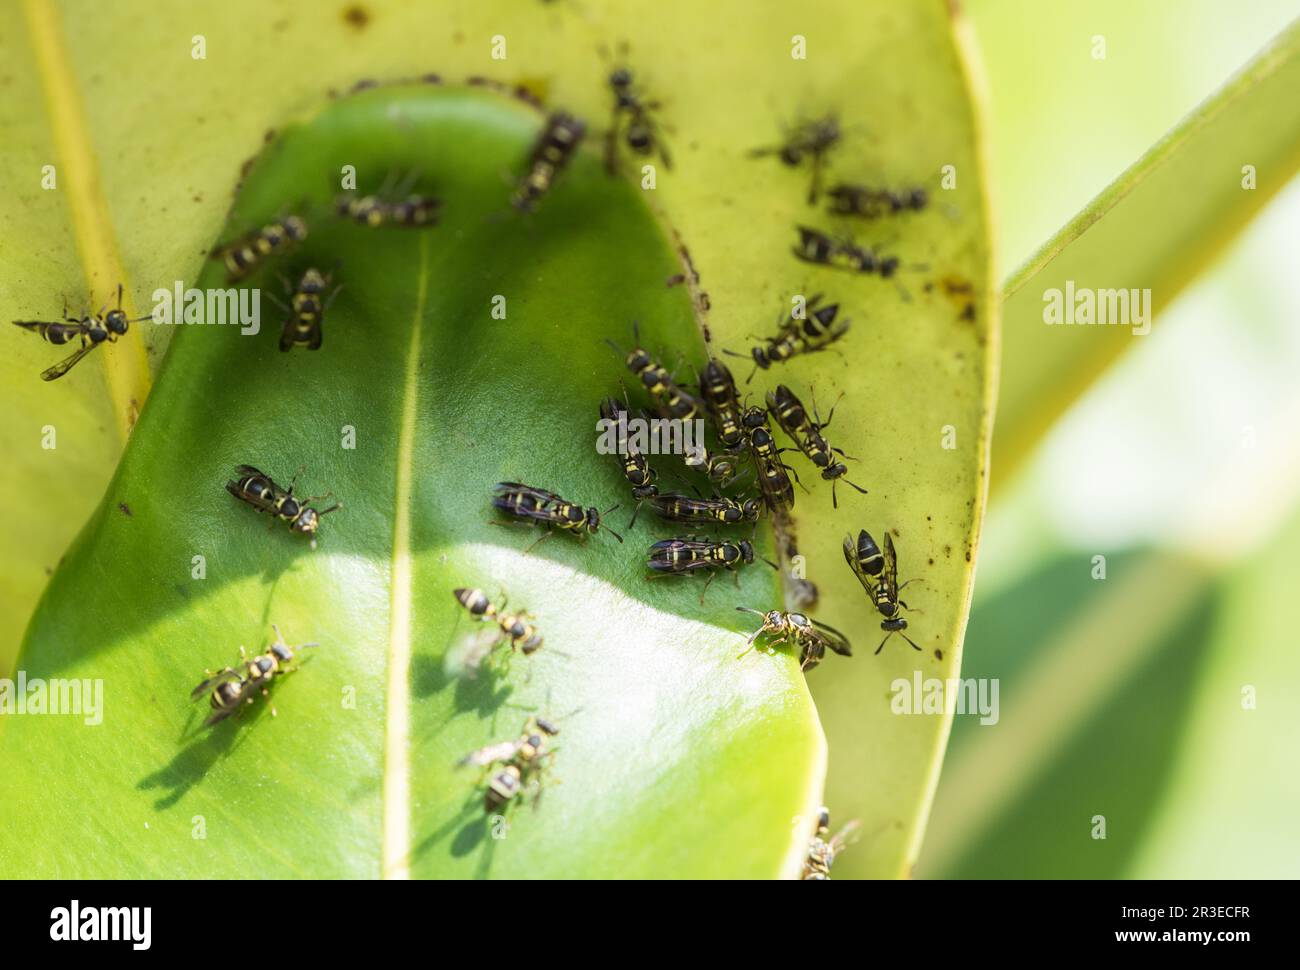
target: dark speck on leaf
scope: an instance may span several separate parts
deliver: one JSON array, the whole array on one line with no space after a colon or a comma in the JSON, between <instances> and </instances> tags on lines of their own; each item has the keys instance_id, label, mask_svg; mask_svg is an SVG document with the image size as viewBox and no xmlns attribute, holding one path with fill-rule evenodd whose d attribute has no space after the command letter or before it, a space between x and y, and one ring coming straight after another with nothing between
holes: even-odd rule
<instances>
[{"instance_id":1,"label":"dark speck on leaf","mask_svg":"<svg viewBox=\"0 0 1300 970\"><path fill-rule=\"evenodd\" d=\"M126 502L121 502L118 506L119 510L127 517L132 517L133 514L129 506Z\"/></svg>"},{"instance_id":2,"label":"dark speck on leaf","mask_svg":"<svg viewBox=\"0 0 1300 970\"><path fill-rule=\"evenodd\" d=\"M370 14L364 7L359 4L352 4L342 10L342 18L346 24L359 31L366 28L370 20Z\"/></svg>"},{"instance_id":3,"label":"dark speck on leaf","mask_svg":"<svg viewBox=\"0 0 1300 970\"><path fill-rule=\"evenodd\" d=\"M943 653L941 649L934 649L934 655L940 662L943 658Z\"/></svg>"}]
</instances>

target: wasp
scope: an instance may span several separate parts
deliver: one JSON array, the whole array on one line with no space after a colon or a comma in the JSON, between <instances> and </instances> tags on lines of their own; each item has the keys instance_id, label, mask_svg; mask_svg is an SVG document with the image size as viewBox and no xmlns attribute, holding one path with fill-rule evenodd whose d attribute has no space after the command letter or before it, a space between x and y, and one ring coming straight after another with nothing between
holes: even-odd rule
<instances>
[{"instance_id":1,"label":"wasp","mask_svg":"<svg viewBox=\"0 0 1300 970\"><path fill-rule=\"evenodd\" d=\"M688 575L700 570L708 571L709 577L701 594L701 604L708 588L720 569L737 570L743 565L753 563L755 556L753 546L748 540L715 542L687 537L678 537L658 541L650 547L647 566L659 576L678 575Z\"/></svg>"},{"instance_id":2,"label":"wasp","mask_svg":"<svg viewBox=\"0 0 1300 970\"><path fill-rule=\"evenodd\" d=\"M285 322L279 345L282 352L289 351L292 347L302 346L310 350L320 349L323 337L322 330L323 316L333 298L333 293L327 301L324 293L330 284L332 277L314 268L308 268L302 275L292 295L290 313Z\"/></svg>"},{"instance_id":3,"label":"wasp","mask_svg":"<svg viewBox=\"0 0 1300 970\"><path fill-rule=\"evenodd\" d=\"M547 530L537 542L547 537L553 529L560 529L581 536L584 532L594 534L601 528L601 513L592 506L584 510L580 505L571 503L554 493L520 483L501 482L494 487L492 505L496 508L526 522L524 524L544 524ZM606 524L605 529L621 543L622 537ZM605 511L605 515L619 507L615 505Z\"/></svg>"},{"instance_id":4,"label":"wasp","mask_svg":"<svg viewBox=\"0 0 1300 970\"><path fill-rule=\"evenodd\" d=\"M266 512L288 524L291 531L312 536L313 549L321 516L342 508L342 502L337 502L328 508L320 510L306 504L331 495L315 496L300 500L293 495L294 483L283 489L264 473L249 465L238 465L235 471L237 478L226 483L226 489L231 494L262 512Z\"/></svg>"},{"instance_id":5,"label":"wasp","mask_svg":"<svg viewBox=\"0 0 1300 970\"><path fill-rule=\"evenodd\" d=\"M737 607L737 611L755 614L763 618L762 626L748 638L746 650L739 656L743 656L751 650L760 636L771 635L777 636L770 646L789 641L800 647L801 670L809 671L821 662L827 648L843 656L851 656L851 646L844 634L801 613L774 610L765 612L746 607Z\"/></svg>"},{"instance_id":6,"label":"wasp","mask_svg":"<svg viewBox=\"0 0 1300 970\"><path fill-rule=\"evenodd\" d=\"M838 507L835 495L835 483L842 478L849 485L862 494L867 494L867 490L842 477L847 474L847 466L841 461L833 460L833 453L848 458L841 449L829 446L821 431L830 424L834 411L833 406L825 422L811 419L803 405L787 386L778 384L775 390L767 393L767 400L769 411L782 429L796 444L801 452L815 465L820 468L823 479L832 482L833 507Z\"/></svg>"},{"instance_id":7,"label":"wasp","mask_svg":"<svg viewBox=\"0 0 1300 970\"><path fill-rule=\"evenodd\" d=\"M786 361L797 355L815 353L827 349L846 334L851 324L851 319L839 319L839 304L821 305L822 295L818 293L805 302L802 316L795 316L793 311L780 322L777 335L766 339L764 346L752 348L751 354L755 367L746 382L751 380L758 369L768 369L775 363ZM744 357L745 355L730 351L725 352L732 356Z\"/></svg>"},{"instance_id":8,"label":"wasp","mask_svg":"<svg viewBox=\"0 0 1300 970\"><path fill-rule=\"evenodd\" d=\"M624 476L632 489L632 496L638 502L628 528L634 525L643 502L658 495L657 474L643 454L631 444L625 431L627 411L611 396L602 401L600 408L601 419L617 430L617 447Z\"/></svg>"},{"instance_id":9,"label":"wasp","mask_svg":"<svg viewBox=\"0 0 1300 970\"><path fill-rule=\"evenodd\" d=\"M62 321L13 321L14 325L36 333L52 345L64 345L76 339L81 341L79 348L70 355L42 372L41 376L44 381L53 381L63 376L94 348L105 342L112 343L127 333L130 324L149 320L150 316L130 319L122 308L123 286L119 283L116 308L106 311L103 307L98 314L88 314L78 319L69 316L65 304Z\"/></svg>"},{"instance_id":10,"label":"wasp","mask_svg":"<svg viewBox=\"0 0 1300 970\"><path fill-rule=\"evenodd\" d=\"M736 449L745 442L745 435L740 423L740 409L736 387L733 376L725 364L716 358L710 358L700 379L700 392L707 409L714 422L719 439L726 449Z\"/></svg>"},{"instance_id":11,"label":"wasp","mask_svg":"<svg viewBox=\"0 0 1300 970\"><path fill-rule=\"evenodd\" d=\"M543 646L543 637L533 624L530 617L524 612L506 612L504 597L500 605L493 604L481 589L459 588L453 591L454 597L472 616L481 621L494 624L498 629L498 636L483 649L476 652L476 656L466 666L475 671L484 654L489 653L499 643L509 643L511 656L517 651L529 657Z\"/></svg>"},{"instance_id":12,"label":"wasp","mask_svg":"<svg viewBox=\"0 0 1300 970\"><path fill-rule=\"evenodd\" d=\"M837 855L850 843L860 825L856 819L845 824L834 837L830 837L830 819L829 810L824 806L819 811L817 832L809 842L809 850L800 876L801 880L829 880L831 868Z\"/></svg>"},{"instance_id":13,"label":"wasp","mask_svg":"<svg viewBox=\"0 0 1300 970\"><path fill-rule=\"evenodd\" d=\"M928 195L925 189L917 187L900 191L843 183L831 188L827 193L831 200L827 210L833 214L873 219L888 214L896 214L906 211L921 211L928 203Z\"/></svg>"},{"instance_id":14,"label":"wasp","mask_svg":"<svg viewBox=\"0 0 1300 970\"><path fill-rule=\"evenodd\" d=\"M226 267L228 283L241 280L253 272L267 259L284 252L306 239L309 230L306 222L299 216L291 215L276 220L218 251Z\"/></svg>"},{"instance_id":15,"label":"wasp","mask_svg":"<svg viewBox=\"0 0 1300 970\"><path fill-rule=\"evenodd\" d=\"M396 202L388 201L377 195L358 196L351 194L338 196L335 203L336 214L367 228L378 228L391 225L400 227L423 228L437 224L442 199L430 196L411 194Z\"/></svg>"},{"instance_id":16,"label":"wasp","mask_svg":"<svg viewBox=\"0 0 1300 970\"><path fill-rule=\"evenodd\" d=\"M861 529L855 544L850 534L844 538L843 550L846 561L883 617L881 628L887 634L874 653L879 654L888 640L897 632L918 652L922 649L904 632L908 627L907 621L898 615L900 609L910 609L898 596L911 580L899 585L897 581L897 558L891 535L885 532L883 553L870 534Z\"/></svg>"},{"instance_id":17,"label":"wasp","mask_svg":"<svg viewBox=\"0 0 1300 970\"><path fill-rule=\"evenodd\" d=\"M204 723L204 727L215 725L238 711L243 704L252 704L257 692L269 698L269 684L275 676L287 674L298 668L299 660L296 651L316 646L316 643L306 643L292 648L286 643L278 627L272 624L277 638L265 652L250 658L244 647L240 647L241 660L239 667L227 667L216 673L205 671L208 677L191 691L190 700L197 700L206 694L210 695L211 713ZM277 711L272 706L271 712L274 717Z\"/></svg>"},{"instance_id":18,"label":"wasp","mask_svg":"<svg viewBox=\"0 0 1300 970\"><path fill-rule=\"evenodd\" d=\"M526 721L519 738L486 746L468 754L458 762L459 766L473 765L486 768L499 764L500 768L489 780L484 799L484 810L490 814L506 807L528 786L535 783L538 787L534 805L541 794L540 786L545 771L556 754L557 749L548 749L547 738L557 736L560 730L554 723L540 716L532 716Z\"/></svg>"},{"instance_id":19,"label":"wasp","mask_svg":"<svg viewBox=\"0 0 1300 970\"><path fill-rule=\"evenodd\" d=\"M527 172L518 183L511 204L520 211L529 212L549 190L558 174L566 167L576 152L586 130L585 123L568 113L561 111L552 114L548 117L531 153Z\"/></svg>"},{"instance_id":20,"label":"wasp","mask_svg":"<svg viewBox=\"0 0 1300 970\"><path fill-rule=\"evenodd\" d=\"M778 145L758 148L750 151L751 158L776 155L784 165L797 168L806 157L811 160L812 175L808 200L808 204L815 204L820 193L822 169L827 155L841 140L841 129L837 118L831 114L821 118L799 123L787 134L784 142Z\"/></svg>"},{"instance_id":21,"label":"wasp","mask_svg":"<svg viewBox=\"0 0 1300 970\"><path fill-rule=\"evenodd\" d=\"M877 274L886 279L893 277L898 270L899 262L898 257L880 257L868 248L860 246L848 239L835 239L818 230L803 226L796 226L801 241L793 248L794 255L806 262L838 268L864 274Z\"/></svg>"},{"instance_id":22,"label":"wasp","mask_svg":"<svg viewBox=\"0 0 1300 970\"><path fill-rule=\"evenodd\" d=\"M614 104L611 125L606 137L606 166L611 173L616 172L616 155L620 132L629 149L639 155L648 156L657 152L667 169L672 169L671 159L658 124L652 114L663 106L656 100L645 100L638 90L630 70L620 65L609 74L608 83L614 95ZM627 120L626 130L622 132L622 119L625 115Z\"/></svg>"},{"instance_id":23,"label":"wasp","mask_svg":"<svg viewBox=\"0 0 1300 970\"><path fill-rule=\"evenodd\" d=\"M777 446L768 424L766 410L757 406L746 409L742 416L742 422L758 473L760 488L769 507L775 514L778 509L790 509L794 502L794 490L788 472L794 471L780 459L781 450Z\"/></svg>"},{"instance_id":24,"label":"wasp","mask_svg":"<svg viewBox=\"0 0 1300 970\"><path fill-rule=\"evenodd\" d=\"M667 370L640 345L639 326L634 322L633 333L636 346L629 352L625 353L611 340L605 340L608 345L625 358L626 366L640 381L655 402L657 408L664 417L683 421L692 419L703 413L703 404L677 384Z\"/></svg>"},{"instance_id":25,"label":"wasp","mask_svg":"<svg viewBox=\"0 0 1300 970\"><path fill-rule=\"evenodd\" d=\"M685 451L685 461L688 466L700 470L716 485L723 486L728 484L736 477L738 470L735 460L729 456L712 454L703 444L694 444Z\"/></svg>"},{"instance_id":26,"label":"wasp","mask_svg":"<svg viewBox=\"0 0 1300 970\"><path fill-rule=\"evenodd\" d=\"M763 504L756 497L740 500L722 496L710 498L695 498L681 494L665 493L654 497L650 500L651 506L657 516L666 521L685 523L710 523L727 525L758 521Z\"/></svg>"}]
</instances>

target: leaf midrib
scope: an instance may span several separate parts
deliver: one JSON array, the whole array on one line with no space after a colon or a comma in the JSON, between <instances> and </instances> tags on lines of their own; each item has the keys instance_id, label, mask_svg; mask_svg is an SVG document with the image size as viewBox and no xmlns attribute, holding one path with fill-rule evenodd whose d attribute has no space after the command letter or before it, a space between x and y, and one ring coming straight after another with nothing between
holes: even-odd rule
<instances>
[{"instance_id":1,"label":"leaf midrib","mask_svg":"<svg viewBox=\"0 0 1300 970\"><path fill-rule=\"evenodd\" d=\"M382 874L384 878L410 879L410 760L409 751L410 717L409 682L412 619L411 504L422 324L428 292L428 236L423 232L420 237L417 291L407 355L397 461L393 537L385 728L385 746L383 768Z\"/></svg>"}]
</instances>

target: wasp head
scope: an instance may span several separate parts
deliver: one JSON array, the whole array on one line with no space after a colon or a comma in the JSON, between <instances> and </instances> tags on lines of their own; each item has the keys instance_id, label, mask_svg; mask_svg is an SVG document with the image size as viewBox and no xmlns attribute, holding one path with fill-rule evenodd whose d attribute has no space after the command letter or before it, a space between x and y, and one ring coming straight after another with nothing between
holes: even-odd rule
<instances>
[{"instance_id":1,"label":"wasp head","mask_svg":"<svg viewBox=\"0 0 1300 970\"><path fill-rule=\"evenodd\" d=\"M125 312L119 309L115 309L108 312L105 317L105 323L108 331L117 336L125 335L128 329L129 321Z\"/></svg>"},{"instance_id":2,"label":"wasp head","mask_svg":"<svg viewBox=\"0 0 1300 970\"><path fill-rule=\"evenodd\" d=\"M299 292L305 294L318 294L322 292L326 285L326 281L322 274L317 270L313 268L305 271L301 279L299 286Z\"/></svg>"},{"instance_id":3,"label":"wasp head","mask_svg":"<svg viewBox=\"0 0 1300 970\"><path fill-rule=\"evenodd\" d=\"M319 515L315 509L308 507L304 507L294 516L291 525L291 530L305 534L314 535L319 527Z\"/></svg>"},{"instance_id":4,"label":"wasp head","mask_svg":"<svg viewBox=\"0 0 1300 970\"><path fill-rule=\"evenodd\" d=\"M743 540L738 543L741 557L746 564L752 563L754 559L754 551L751 542L747 540Z\"/></svg>"},{"instance_id":5,"label":"wasp head","mask_svg":"<svg viewBox=\"0 0 1300 970\"><path fill-rule=\"evenodd\" d=\"M762 504L760 500L756 498L751 498L744 501L741 507L742 515L744 521L754 522L758 520L761 514L762 508Z\"/></svg>"},{"instance_id":6,"label":"wasp head","mask_svg":"<svg viewBox=\"0 0 1300 970\"><path fill-rule=\"evenodd\" d=\"M632 77L630 70L624 67L620 67L613 70L610 74L608 79L610 86L616 90L625 89L631 85Z\"/></svg>"}]
</instances>

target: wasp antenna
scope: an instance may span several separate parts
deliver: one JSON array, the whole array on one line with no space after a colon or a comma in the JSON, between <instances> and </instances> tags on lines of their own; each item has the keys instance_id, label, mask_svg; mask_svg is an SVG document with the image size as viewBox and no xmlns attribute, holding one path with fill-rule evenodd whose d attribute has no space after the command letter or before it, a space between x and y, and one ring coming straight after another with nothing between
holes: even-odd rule
<instances>
[{"instance_id":1,"label":"wasp antenna","mask_svg":"<svg viewBox=\"0 0 1300 970\"><path fill-rule=\"evenodd\" d=\"M867 489L859 486L847 479L844 479L845 483L857 490L861 494L869 494Z\"/></svg>"},{"instance_id":2,"label":"wasp antenna","mask_svg":"<svg viewBox=\"0 0 1300 970\"><path fill-rule=\"evenodd\" d=\"M607 526L605 526L606 529L620 544L624 542L624 538L618 533L611 528Z\"/></svg>"},{"instance_id":3,"label":"wasp antenna","mask_svg":"<svg viewBox=\"0 0 1300 970\"><path fill-rule=\"evenodd\" d=\"M750 355L732 351L724 348L723 353L727 355L739 358L749 358Z\"/></svg>"},{"instance_id":4,"label":"wasp antenna","mask_svg":"<svg viewBox=\"0 0 1300 970\"><path fill-rule=\"evenodd\" d=\"M754 614L754 615L765 616L765 615L762 611L747 607L739 606L735 609L740 612L744 612Z\"/></svg>"},{"instance_id":5,"label":"wasp antenna","mask_svg":"<svg viewBox=\"0 0 1300 970\"><path fill-rule=\"evenodd\" d=\"M765 557L761 556L759 558L770 566L775 570L780 571L779 566L774 562Z\"/></svg>"},{"instance_id":6,"label":"wasp antenna","mask_svg":"<svg viewBox=\"0 0 1300 970\"><path fill-rule=\"evenodd\" d=\"M317 512L318 517L343 508L343 502L338 502L333 505Z\"/></svg>"},{"instance_id":7,"label":"wasp antenna","mask_svg":"<svg viewBox=\"0 0 1300 970\"><path fill-rule=\"evenodd\" d=\"M916 650L921 652L922 648L916 644L912 639L905 634L899 634Z\"/></svg>"},{"instance_id":8,"label":"wasp antenna","mask_svg":"<svg viewBox=\"0 0 1300 970\"><path fill-rule=\"evenodd\" d=\"M888 640L893 633L889 634L883 639L873 655L877 655L882 651L883 647Z\"/></svg>"},{"instance_id":9,"label":"wasp antenna","mask_svg":"<svg viewBox=\"0 0 1300 970\"><path fill-rule=\"evenodd\" d=\"M620 356L624 355L624 351L610 338L606 338L604 342L617 352Z\"/></svg>"}]
</instances>

